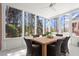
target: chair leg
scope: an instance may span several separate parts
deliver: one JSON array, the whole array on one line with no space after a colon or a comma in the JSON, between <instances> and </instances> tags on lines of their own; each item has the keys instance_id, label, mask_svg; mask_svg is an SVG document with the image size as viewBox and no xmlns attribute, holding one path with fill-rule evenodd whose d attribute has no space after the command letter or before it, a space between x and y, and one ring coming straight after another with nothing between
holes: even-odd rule
<instances>
[{"instance_id":1,"label":"chair leg","mask_svg":"<svg viewBox=\"0 0 79 59\"><path fill-rule=\"evenodd\" d=\"M69 54L69 51L68 46L65 52Z\"/></svg>"},{"instance_id":2,"label":"chair leg","mask_svg":"<svg viewBox=\"0 0 79 59\"><path fill-rule=\"evenodd\" d=\"M61 53L61 56L66 56L66 53Z\"/></svg>"},{"instance_id":3,"label":"chair leg","mask_svg":"<svg viewBox=\"0 0 79 59\"><path fill-rule=\"evenodd\" d=\"M70 53L68 49L67 48L68 55Z\"/></svg>"}]
</instances>

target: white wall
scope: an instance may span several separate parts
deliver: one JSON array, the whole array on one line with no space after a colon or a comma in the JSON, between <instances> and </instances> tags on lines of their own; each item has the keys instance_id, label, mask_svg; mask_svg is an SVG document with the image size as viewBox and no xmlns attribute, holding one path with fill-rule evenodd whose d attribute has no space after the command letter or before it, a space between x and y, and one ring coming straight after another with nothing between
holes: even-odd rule
<instances>
[{"instance_id":1,"label":"white wall","mask_svg":"<svg viewBox=\"0 0 79 59\"><path fill-rule=\"evenodd\" d=\"M3 39L2 42L2 50L10 50L16 48L26 47L25 43L23 39L24 38L18 38L14 39Z\"/></svg>"}]
</instances>

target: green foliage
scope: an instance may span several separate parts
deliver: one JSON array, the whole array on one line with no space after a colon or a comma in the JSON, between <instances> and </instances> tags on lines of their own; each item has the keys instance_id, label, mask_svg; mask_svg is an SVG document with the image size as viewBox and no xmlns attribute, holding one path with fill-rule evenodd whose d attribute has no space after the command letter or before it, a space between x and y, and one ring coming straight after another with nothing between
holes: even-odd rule
<instances>
[{"instance_id":1,"label":"green foliage","mask_svg":"<svg viewBox=\"0 0 79 59\"><path fill-rule=\"evenodd\" d=\"M56 32L56 30L55 29L51 29L51 32Z\"/></svg>"},{"instance_id":2,"label":"green foliage","mask_svg":"<svg viewBox=\"0 0 79 59\"><path fill-rule=\"evenodd\" d=\"M51 35L51 32L46 32L46 35Z\"/></svg>"},{"instance_id":3,"label":"green foliage","mask_svg":"<svg viewBox=\"0 0 79 59\"><path fill-rule=\"evenodd\" d=\"M53 32L46 32L47 39L48 38L53 38L52 33Z\"/></svg>"},{"instance_id":4,"label":"green foliage","mask_svg":"<svg viewBox=\"0 0 79 59\"><path fill-rule=\"evenodd\" d=\"M7 37L15 37L19 36L20 33L19 33L17 28L16 28L15 24L7 24L6 27Z\"/></svg>"}]
</instances>

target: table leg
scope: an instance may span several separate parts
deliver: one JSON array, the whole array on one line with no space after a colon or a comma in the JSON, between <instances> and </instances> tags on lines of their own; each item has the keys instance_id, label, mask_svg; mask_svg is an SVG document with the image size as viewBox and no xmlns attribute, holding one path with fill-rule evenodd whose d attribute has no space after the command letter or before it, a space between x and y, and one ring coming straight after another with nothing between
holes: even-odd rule
<instances>
[{"instance_id":1,"label":"table leg","mask_svg":"<svg viewBox=\"0 0 79 59\"><path fill-rule=\"evenodd\" d=\"M42 56L47 56L47 45L46 44L42 44Z\"/></svg>"}]
</instances>

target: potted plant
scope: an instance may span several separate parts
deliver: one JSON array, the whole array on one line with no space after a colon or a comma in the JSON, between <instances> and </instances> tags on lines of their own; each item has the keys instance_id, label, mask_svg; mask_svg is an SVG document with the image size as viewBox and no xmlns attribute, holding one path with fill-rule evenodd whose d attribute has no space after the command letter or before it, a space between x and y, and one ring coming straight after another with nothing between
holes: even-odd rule
<instances>
[{"instance_id":1,"label":"potted plant","mask_svg":"<svg viewBox=\"0 0 79 59\"><path fill-rule=\"evenodd\" d=\"M47 39L48 38L53 38L52 33L50 32L46 32Z\"/></svg>"}]
</instances>

